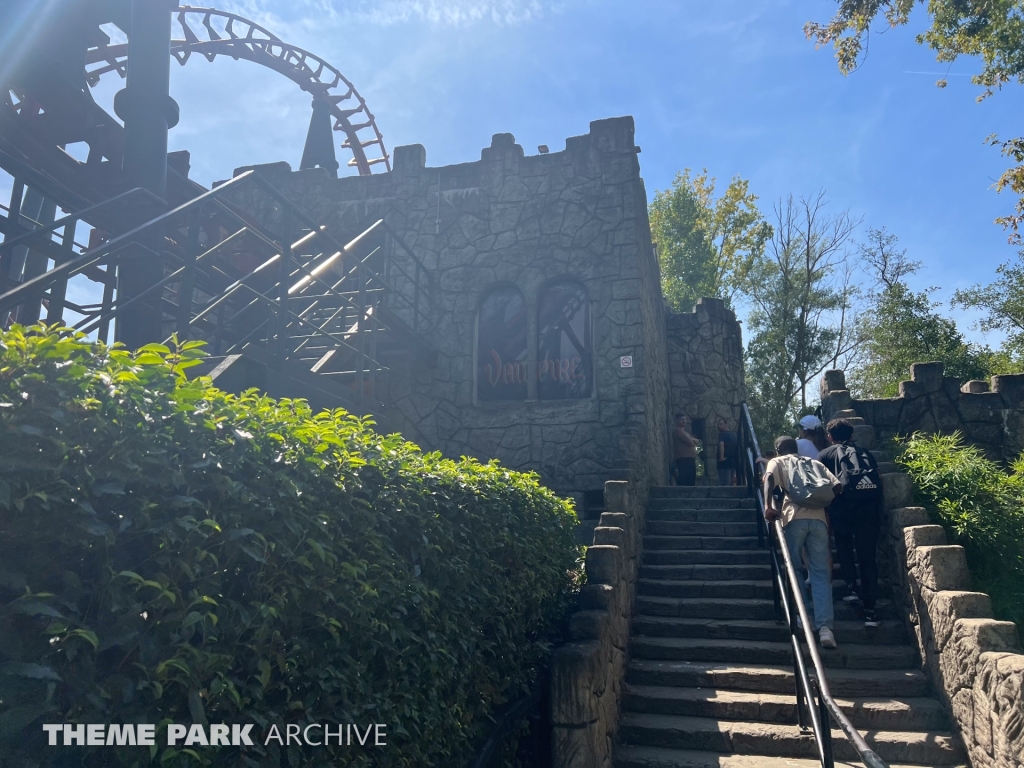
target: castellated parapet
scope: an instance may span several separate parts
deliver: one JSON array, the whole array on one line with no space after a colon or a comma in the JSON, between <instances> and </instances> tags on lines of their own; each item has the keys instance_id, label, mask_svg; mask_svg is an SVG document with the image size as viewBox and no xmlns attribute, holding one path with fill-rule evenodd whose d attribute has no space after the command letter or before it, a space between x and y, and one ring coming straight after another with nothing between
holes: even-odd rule
<instances>
[{"instance_id":1,"label":"castellated parapet","mask_svg":"<svg viewBox=\"0 0 1024 768\"><path fill-rule=\"evenodd\" d=\"M974 380L962 383L959 378L945 376L943 362L925 362L911 365L910 380L899 383L899 397L857 400L851 397L842 371L827 371L822 381L822 409L826 420L840 416L849 416L855 411L858 418L873 426L879 440L885 442L897 436L906 436L917 432L928 434L960 432L966 441L982 450L993 461L1013 462L1024 448L1024 374L992 376L990 382Z\"/></svg>"},{"instance_id":2,"label":"castellated parapet","mask_svg":"<svg viewBox=\"0 0 1024 768\"><path fill-rule=\"evenodd\" d=\"M425 339L437 354L391 367L383 426L446 455L497 458L510 468L538 471L547 484L564 493L601 489L608 478L631 478L642 486L666 480L668 467L669 381L665 311L647 214L647 198L640 171L632 117L593 121L588 134L567 139L565 151L527 156L511 134L496 134L478 161L436 168L427 167L424 147L417 145L396 148L393 173L332 179L319 169L294 172L284 163L255 167L278 189L338 233L356 232L378 218L386 219L426 266L435 296ZM575 338L587 351L549 352L544 318L552 286L573 285L562 294L583 297L587 305L574 315ZM503 305L509 336L494 350L481 348L481 310L495 291L518 306ZM238 201L272 226L278 212L255 198Z\"/></svg>"}]
</instances>

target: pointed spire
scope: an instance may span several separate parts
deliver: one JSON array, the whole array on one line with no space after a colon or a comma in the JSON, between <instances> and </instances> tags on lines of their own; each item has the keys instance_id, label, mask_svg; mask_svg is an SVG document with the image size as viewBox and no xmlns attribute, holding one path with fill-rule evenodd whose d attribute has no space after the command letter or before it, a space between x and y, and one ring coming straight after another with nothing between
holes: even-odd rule
<instances>
[{"instance_id":1,"label":"pointed spire","mask_svg":"<svg viewBox=\"0 0 1024 768\"><path fill-rule=\"evenodd\" d=\"M312 114L300 165L300 170L318 167L325 168L332 177L336 178L339 164L336 158L329 101L322 98L314 98L312 105Z\"/></svg>"}]
</instances>

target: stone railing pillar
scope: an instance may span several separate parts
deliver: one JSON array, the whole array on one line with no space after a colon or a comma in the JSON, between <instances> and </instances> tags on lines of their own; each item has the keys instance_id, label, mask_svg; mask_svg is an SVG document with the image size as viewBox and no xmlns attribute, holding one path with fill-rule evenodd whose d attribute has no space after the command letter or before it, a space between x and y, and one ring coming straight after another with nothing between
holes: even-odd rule
<instances>
[{"instance_id":1,"label":"stone railing pillar","mask_svg":"<svg viewBox=\"0 0 1024 768\"><path fill-rule=\"evenodd\" d=\"M581 590L577 611L570 618L570 642L555 651L552 664L551 685L553 736L553 763L556 768L610 768L623 679L627 660L627 647L637 571L637 559L643 521L642 501L627 480L605 482L605 508L594 534L594 544L587 549L585 564L586 583Z\"/></svg>"}]
</instances>

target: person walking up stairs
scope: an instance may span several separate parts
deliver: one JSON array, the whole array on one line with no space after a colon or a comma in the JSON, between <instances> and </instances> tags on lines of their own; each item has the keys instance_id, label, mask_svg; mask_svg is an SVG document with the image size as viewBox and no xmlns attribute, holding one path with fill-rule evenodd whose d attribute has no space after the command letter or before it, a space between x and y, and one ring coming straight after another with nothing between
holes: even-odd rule
<instances>
[{"instance_id":1,"label":"person walking up stairs","mask_svg":"<svg viewBox=\"0 0 1024 768\"><path fill-rule=\"evenodd\" d=\"M667 487L654 489L647 514L646 532L616 753L615 768L808 768L819 765L814 737L797 727L795 685L788 627L778 622L773 600L769 551L758 546L755 501L744 487ZM839 646L820 650L834 697L874 750L892 766L966 766L964 751L920 666L918 654L882 584L876 607L880 626L866 628L857 608L841 601L835 606L834 632ZM860 765L855 751L838 728L832 730L837 765Z\"/></svg>"}]
</instances>

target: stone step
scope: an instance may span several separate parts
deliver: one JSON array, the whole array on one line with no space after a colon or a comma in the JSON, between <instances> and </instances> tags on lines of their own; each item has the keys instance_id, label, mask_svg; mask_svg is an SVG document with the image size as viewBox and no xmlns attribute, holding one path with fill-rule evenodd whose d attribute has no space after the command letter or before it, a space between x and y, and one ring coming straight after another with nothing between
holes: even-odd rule
<instances>
[{"instance_id":1,"label":"stone step","mask_svg":"<svg viewBox=\"0 0 1024 768\"><path fill-rule=\"evenodd\" d=\"M632 622L632 636L726 639L780 642L789 642L789 631L785 625L776 621L726 620L648 616L636 616ZM883 644L897 644L909 641L903 621L884 621L877 627L865 627L862 621L837 621L833 627L838 643Z\"/></svg>"},{"instance_id":2,"label":"stone step","mask_svg":"<svg viewBox=\"0 0 1024 768\"><path fill-rule=\"evenodd\" d=\"M643 553L642 562L644 566L653 565L749 565L754 564L770 566L770 558L768 549L731 550L648 550Z\"/></svg>"},{"instance_id":3,"label":"stone step","mask_svg":"<svg viewBox=\"0 0 1024 768\"><path fill-rule=\"evenodd\" d=\"M641 578L638 583L638 594L654 596L687 598L704 597L775 599L771 579L752 580L736 579L707 580L695 579L661 579ZM844 582L839 580L833 584L833 599L838 601L849 592ZM879 596L889 594L888 584L879 583Z\"/></svg>"},{"instance_id":4,"label":"stone step","mask_svg":"<svg viewBox=\"0 0 1024 768\"><path fill-rule=\"evenodd\" d=\"M726 720L791 724L797 722L796 702L794 694L774 694L710 689L684 688L657 686L633 686L626 684L623 693L623 710L632 712L721 719ZM858 730L949 730L949 719L942 705L933 698L838 698L837 703Z\"/></svg>"},{"instance_id":5,"label":"stone step","mask_svg":"<svg viewBox=\"0 0 1024 768\"><path fill-rule=\"evenodd\" d=\"M629 745L620 745L615 752L615 768L820 768L819 759L801 759L746 755L726 755L712 752ZM860 760L852 761L835 760L835 768L863 768L863 764ZM890 768L917 768L906 764L889 763ZM950 768L969 768L965 763L950 764Z\"/></svg>"},{"instance_id":6,"label":"stone step","mask_svg":"<svg viewBox=\"0 0 1024 768\"><path fill-rule=\"evenodd\" d=\"M777 615L773 600L745 599L698 598L672 598L638 595L636 599L635 615L717 619L747 619L774 620Z\"/></svg>"},{"instance_id":7,"label":"stone step","mask_svg":"<svg viewBox=\"0 0 1024 768\"><path fill-rule=\"evenodd\" d=\"M649 500L647 510L670 510L674 509L691 510L716 509L739 509L748 510L752 515L756 507L756 501L751 498L653 498Z\"/></svg>"},{"instance_id":8,"label":"stone step","mask_svg":"<svg viewBox=\"0 0 1024 768\"><path fill-rule=\"evenodd\" d=\"M773 600L773 595L771 580L723 580L715 581L693 580L672 580L640 578L638 582L638 594L651 596L689 598L703 597L708 598L751 598Z\"/></svg>"},{"instance_id":9,"label":"stone step","mask_svg":"<svg viewBox=\"0 0 1024 768\"><path fill-rule=\"evenodd\" d=\"M691 579L711 581L746 580L771 580L771 563L766 559L765 564L720 564L699 562L695 563L659 565L645 564L641 566L640 577L645 579L686 580ZM835 587L845 590L846 586L842 579L838 562L833 563L833 581ZM882 578L879 582L879 595L887 594L891 584Z\"/></svg>"},{"instance_id":10,"label":"stone step","mask_svg":"<svg viewBox=\"0 0 1024 768\"><path fill-rule=\"evenodd\" d=\"M736 754L813 758L817 749L813 736L802 733L798 726L760 723L720 721L714 719L651 714L623 713L619 727L620 738L624 743L641 745ZM957 738L946 732L894 731L874 731L863 734L869 745L886 761L932 766L943 766L961 763L965 757L962 746ZM833 731L833 746L836 756L842 759L856 759L857 753L840 731Z\"/></svg>"},{"instance_id":11,"label":"stone step","mask_svg":"<svg viewBox=\"0 0 1024 768\"><path fill-rule=\"evenodd\" d=\"M727 550L760 549L757 535L749 536L675 536L645 535L644 540L645 550L691 550L695 549L712 550Z\"/></svg>"},{"instance_id":12,"label":"stone step","mask_svg":"<svg viewBox=\"0 0 1024 768\"><path fill-rule=\"evenodd\" d=\"M710 522L733 523L755 523L757 512L753 506L746 508L734 508L712 507L699 509L679 507L675 508L649 508L645 514L649 525L651 521Z\"/></svg>"},{"instance_id":13,"label":"stone step","mask_svg":"<svg viewBox=\"0 0 1024 768\"><path fill-rule=\"evenodd\" d=\"M747 640L634 636L630 640L630 656L636 659L783 665L791 663L792 653L790 642L753 641ZM834 649L818 648L823 664L828 668L875 670L914 669L919 667L918 652L908 644L894 645L876 645L841 643Z\"/></svg>"},{"instance_id":14,"label":"stone step","mask_svg":"<svg viewBox=\"0 0 1024 768\"><path fill-rule=\"evenodd\" d=\"M679 598L641 595L637 595L635 615L679 617L684 618L774 620L778 616L772 599ZM858 607L839 601L834 603L834 617L836 621L850 621L863 620L862 610ZM883 620L897 620L901 618L898 610L891 600L880 599L876 604L876 615Z\"/></svg>"},{"instance_id":15,"label":"stone step","mask_svg":"<svg viewBox=\"0 0 1024 768\"><path fill-rule=\"evenodd\" d=\"M697 580L724 581L733 579L746 580L765 580L771 578L771 565L767 561L763 564L727 564L723 565L702 563L669 565L641 565L639 576L644 579L657 579L680 580L693 579Z\"/></svg>"},{"instance_id":16,"label":"stone step","mask_svg":"<svg viewBox=\"0 0 1024 768\"><path fill-rule=\"evenodd\" d=\"M633 685L639 685L726 689L792 695L795 689L792 665L776 666L757 664L703 663L632 659L627 670L627 681ZM834 669L828 673L828 683L834 697L924 697L932 695L928 677L919 669L901 670L868 670Z\"/></svg>"},{"instance_id":17,"label":"stone step","mask_svg":"<svg viewBox=\"0 0 1024 768\"><path fill-rule=\"evenodd\" d=\"M749 498L749 490L744 486L655 486L651 488L650 495L651 499L664 498Z\"/></svg>"},{"instance_id":18,"label":"stone step","mask_svg":"<svg viewBox=\"0 0 1024 768\"><path fill-rule=\"evenodd\" d=\"M703 521L698 522L678 521L647 520L646 535L669 536L733 537L757 537L757 524L752 520L737 522Z\"/></svg>"}]
</instances>

